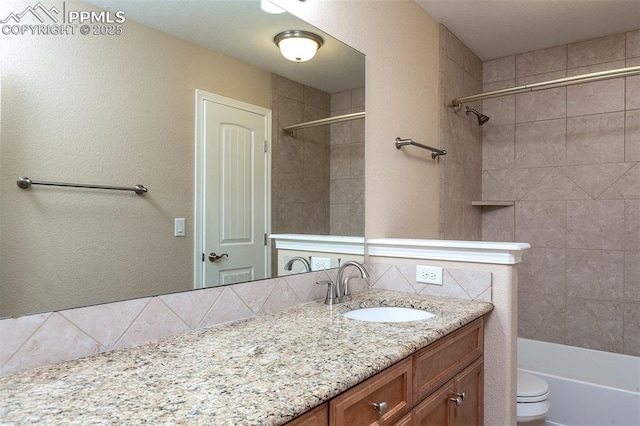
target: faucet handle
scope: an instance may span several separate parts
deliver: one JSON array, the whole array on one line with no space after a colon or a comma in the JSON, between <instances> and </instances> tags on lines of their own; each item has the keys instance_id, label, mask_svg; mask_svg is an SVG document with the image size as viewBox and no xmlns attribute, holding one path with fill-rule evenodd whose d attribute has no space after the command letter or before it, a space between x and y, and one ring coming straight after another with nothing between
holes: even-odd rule
<instances>
[{"instance_id":1,"label":"faucet handle","mask_svg":"<svg viewBox=\"0 0 640 426\"><path fill-rule=\"evenodd\" d=\"M316 284L321 285L327 285L327 292L325 300L324 304L328 305L333 305L334 303L338 303L338 299L336 293L336 288L333 282L329 280L322 280L324 281L320 281L316 282Z\"/></svg>"}]
</instances>

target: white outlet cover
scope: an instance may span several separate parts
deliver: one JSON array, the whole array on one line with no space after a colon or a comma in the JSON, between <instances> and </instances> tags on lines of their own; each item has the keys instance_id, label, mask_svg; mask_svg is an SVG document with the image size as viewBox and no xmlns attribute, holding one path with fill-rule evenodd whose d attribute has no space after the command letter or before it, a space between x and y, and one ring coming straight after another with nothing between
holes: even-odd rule
<instances>
[{"instance_id":1,"label":"white outlet cover","mask_svg":"<svg viewBox=\"0 0 640 426\"><path fill-rule=\"evenodd\" d=\"M313 257L312 255L311 260L311 267L312 271L331 269L331 258L327 257Z\"/></svg>"},{"instance_id":2,"label":"white outlet cover","mask_svg":"<svg viewBox=\"0 0 640 426\"><path fill-rule=\"evenodd\" d=\"M417 265L416 270L416 282L422 283L439 285L443 285L443 269L444 268L440 267Z\"/></svg>"}]
</instances>

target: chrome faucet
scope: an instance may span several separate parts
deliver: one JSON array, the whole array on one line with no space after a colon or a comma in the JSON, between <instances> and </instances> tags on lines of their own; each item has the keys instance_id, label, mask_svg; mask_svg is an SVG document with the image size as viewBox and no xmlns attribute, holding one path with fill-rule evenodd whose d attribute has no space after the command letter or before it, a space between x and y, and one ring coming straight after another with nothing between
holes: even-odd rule
<instances>
[{"instance_id":1,"label":"chrome faucet","mask_svg":"<svg viewBox=\"0 0 640 426\"><path fill-rule=\"evenodd\" d=\"M336 295L338 299L339 303L349 301L351 300L351 296L349 290L348 284L350 279L355 277L343 277L345 269L349 266L355 267L359 270L361 278L369 278L370 276L364 266L357 262L353 261L347 261L342 264L339 269L337 274L336 285Z\"/></svg>"},{"instance_id":2,"label":"chrome faucet","mask_svg":"<svg viewBox=\"0 0 640 426\"><path fill-rule=\"evenodd\" d=\"M306 272L311 272L311 266L309 261L303 257L299 256L297 256L292 258L285 264L284 269L285 270L290 271L292 270L292 266L295 261L299 261L303 263L306 270Z\"/></svg>"}]
</instances>

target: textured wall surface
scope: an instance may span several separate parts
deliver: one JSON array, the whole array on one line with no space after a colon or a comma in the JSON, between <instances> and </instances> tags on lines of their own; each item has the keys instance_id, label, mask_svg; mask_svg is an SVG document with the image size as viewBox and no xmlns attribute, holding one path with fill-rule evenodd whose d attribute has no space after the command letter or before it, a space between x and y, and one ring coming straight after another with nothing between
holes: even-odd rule
<instances>
[{"instance_id":1,"label":"textured wall surface","mask_svg":"<svg viewBox=\"0 0 640 426\"><path fill-rule=\"evenodd\" d=\"M483 240L529 242L533 248L526 254L520 269L518 336L534 339L632 355L640 355L640 75L510 96L484 101L484 112L493 118L483 127L483 200L515 200L515 207L483 209ZM640 65L640 30L615 35L484 62L483 77L485 91L603 70Z\"/></svg>"},{"instance_id":2,"label":"textured wall surface","mask_svg":"<svg viewBox=\"0 0 640 426\"><path fill-rule=\"evenodd\" d=\"M48 311L193 288L193 263L194 105L196 88L268 108L271 104L270 74L264 71L127 20L122 36L2 36L2 74L0 175L0 316ZM37 180L131 186L143 183L150 191L143 196L125 192L36 187L24 191L14 184L21 174ZM186 238L173 237L174 217L186 217ZM66 6L85 10L90 5L68 1Z\"/></svg>"}]
</instances>

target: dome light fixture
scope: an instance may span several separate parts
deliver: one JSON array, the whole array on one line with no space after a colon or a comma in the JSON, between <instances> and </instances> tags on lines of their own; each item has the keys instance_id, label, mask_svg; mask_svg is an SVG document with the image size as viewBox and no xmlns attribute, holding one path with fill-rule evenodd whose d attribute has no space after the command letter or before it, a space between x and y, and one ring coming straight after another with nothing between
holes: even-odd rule
<instances>
[{"instance_id":1,"label":"dome light fixture","mask_svg":"<svg viewBox=\"0 0 640 426\"><path fill-rule=\"evenodd\" d=\"M294 62L302 62L307 61L314 57L317 51L323 44L323 39L316 34L307 31L299 30L288 30L277 34L274 38L274 42L279 48L283 56L287 59Z\"/></svg>"}]
</instances>

